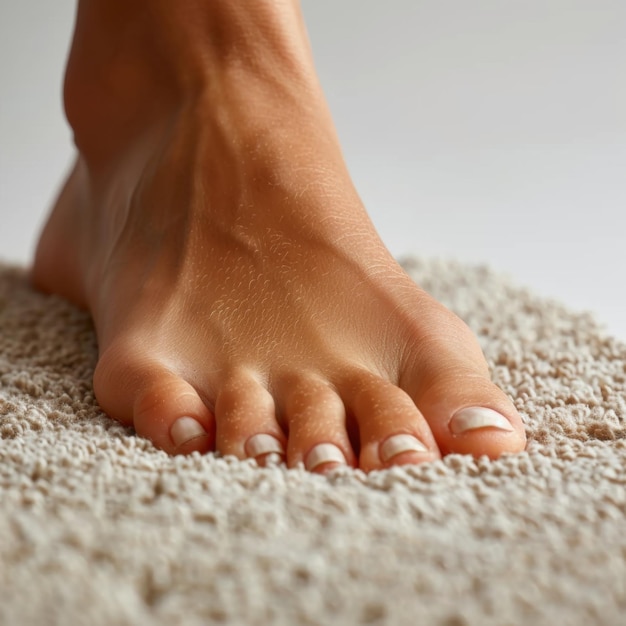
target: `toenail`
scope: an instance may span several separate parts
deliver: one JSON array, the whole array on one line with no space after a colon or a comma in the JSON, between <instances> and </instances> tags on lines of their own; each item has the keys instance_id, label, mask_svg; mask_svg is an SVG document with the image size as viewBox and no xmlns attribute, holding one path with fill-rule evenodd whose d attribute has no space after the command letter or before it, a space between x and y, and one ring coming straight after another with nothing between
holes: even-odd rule
<instances>
[{"instance_id":1,"label":"toenail","mask_svg":"<svg viewBox=\"0 0 626 626\"><path fill-rule=\"evenodd\" d=\"M345 456L339 448L333 444L328 443L324 443L316 446L310 451L305 462L305 466L308 471L311 471L323 464L332 463L337 463L346 464Z\"/></svg>"},{"instance_id":2,"label":"toenail","mask_svg":"<svg viewBox=\"0 0 626 626\"><path fill-rule=\"evenodd\" d=\"M416 452L420 453L429 452L429 450L414 436L407 434L400 434L388 438L380 447L380 452L381 460L385 463L394 457L405 452Z\"/></svg>"},{"instance_id":3,"label":"toenail","mask_svg":"<svg viewBox=\"0 0 626 626\"><path fill-rule=\"evenodd\" d=\"M181 417L173 424L170 430L170 435L172 440L176 447L178 447L196 438L207 435L207 433L200 423L192 417Z\"/></svg>"},{"instance_id":4,"label":"toenail","mask_svg":"<svg viewBox=\"0 0 626 626\"><path fill-rule=\"evenodd\" d=\"M262 433L251 436L247 441L245 448L249 457L257 458L264 455L274 455L284 456L285 454L284 448L278 439L271 435Z\"/></svg>"},{"instance_id":5,"label":"toenail","mask_svg":"<svg viewBox=\"0 0 626 626\"><path fill-rule=\"evenodd\" d=\"M495 428L510 432L515 430L509 420L499 413L491 409L482 407L470 407L461 410L454 415L450 422L450 428L453 434L459 434L467 431L485 428Z\"/></svg>"}]
</instances>

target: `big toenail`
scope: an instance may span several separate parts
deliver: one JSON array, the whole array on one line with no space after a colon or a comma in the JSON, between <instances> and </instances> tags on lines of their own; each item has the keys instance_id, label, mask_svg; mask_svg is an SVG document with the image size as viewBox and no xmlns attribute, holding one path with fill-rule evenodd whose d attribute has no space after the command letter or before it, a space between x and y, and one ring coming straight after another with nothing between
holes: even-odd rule
<instances>
[{"instance_id":1,"label":"big toenail","mask_svg":"<svg viewBox=\"0 0 626 626\"><path fill-rule=\"evenodd\" d=\"M416 452L421 453L428 452L428 449L414 436L407 434L398 434L387 439L380 447L380 452L381 460L385 463L394 457L405 452Z\"/></svg>"},{"instance_id":2,"label":"big toenail","mask_svg":"<svg viewBox=\"0 0 626 626\"><path fill-rule=\"evenodd\" d=\"M279 440L273 436L268 434L261 433L252 436L247 441L245 447L247 456L256 458L264 455L275 454L284 456L285 451Z\"/></svg>"},{"instance_id":3,"label":"big toenail","mask_svg":"<svg viewBox=\"0 0 626 626\"><path fill-rule=\"evenodd\" d=\"M333 444L327 443L319 444L312 449L307 456L305 463L305 466L308 471L312 471L321 465L329 463L335 463L346 464L345 456L339 448Z\"/></svg>"},{"instance_id":4,"label":"big toenail","mask_svg":"<svg viewBox=\"0 0 626 626\"><path fill-rule=\"evenodd\" d=\"M208 434L207 433L200 423L192 417L181 417L173 424L170 430L170 435L172 440L176 447L178 447L194 439Z\"/></svg>"},{"instance_id":5,"label":"big toenail","mask_svg":"<svg viewBox=\"0 0 626 626\"><path fill-rule=\"evenodd\" d=\"M460 434L467 431L485 428L495 428L506 431L512 432L514 429L508 419L499 413L491 409L482 407L470 407L461 410L454 415L450 422L450 428L453 434Z\"/></svg>"}]
</instances>

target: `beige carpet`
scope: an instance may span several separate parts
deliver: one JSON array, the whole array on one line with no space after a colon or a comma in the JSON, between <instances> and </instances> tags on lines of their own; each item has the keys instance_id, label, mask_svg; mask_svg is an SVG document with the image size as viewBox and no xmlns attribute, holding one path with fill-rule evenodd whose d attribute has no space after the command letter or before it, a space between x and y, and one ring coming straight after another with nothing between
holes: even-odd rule
<instances>
[{"instance_id":1,"label":"beige carpet","mask_svg":"<svg viewBox=\"0 0 626 626\"><path fill-rule=\"evenodd\" d=\"M539 299L486 270L413 260L407 266L414 278L468 321L480 337L498 383L511 395L525 418L530 442L526 453L492 462L455 455L433 464L366 475L349 469L327 478L277 468L267 469L216 457L169 458L104 416L95 405L90 379L97 352L88 317L65 302L31 291L21 270L0 268L0 623L10 625L211 625L494 624L626 624L626 346L602 334L590 316L572 314L554 302Z\"/></svg>"}]
</instances>

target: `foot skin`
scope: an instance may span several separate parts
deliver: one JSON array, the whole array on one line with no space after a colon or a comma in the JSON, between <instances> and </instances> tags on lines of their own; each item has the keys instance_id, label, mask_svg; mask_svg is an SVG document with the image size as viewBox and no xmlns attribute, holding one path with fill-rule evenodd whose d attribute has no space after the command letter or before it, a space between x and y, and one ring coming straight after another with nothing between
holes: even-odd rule
<instances>
[{"instance_id":1,"label":"foot skin","mask_svg":"<svg viewBox=\"0 0 626 626\"><path fill-rule=\"evenodd\" d=\"M40 239L32 274L38 288L62 295L92 312L101 353L94 376L95 393L103 410L170 454L216 451L266 465L283 461L320 473L345 464L367 471L434 460L451 453L496 456L525 449L523 422L508 397L492 382L478 342L463 322L415 285L392 258L378 237L350 181L312 63L296 5L264 1L192 3L194 11L205 11L204 21L179 8L133 20L126 3L108 3L127 14L102 20L104 2L81 3L65 84L66 107L80 153ZM219 24L217 43L195 36L199 24ZM118 57L99 53L98 46L117 36ZM161 27L157 60L146 42ZM265 15L249 29L251 10ZM262 36L263 25L270 27L272 37Z\"/></svg>"}]
</instances>

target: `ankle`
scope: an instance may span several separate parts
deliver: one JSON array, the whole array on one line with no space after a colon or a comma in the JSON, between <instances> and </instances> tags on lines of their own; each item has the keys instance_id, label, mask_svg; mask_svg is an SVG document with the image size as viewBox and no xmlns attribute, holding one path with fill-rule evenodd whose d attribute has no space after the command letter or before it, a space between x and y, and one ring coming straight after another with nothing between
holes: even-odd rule
<instances>
[{"instance_id":1,"label":"ankle","mask_svg":"<svg viewBox=\"0 0 626 626\"><path fill-rule=\"evenodd\" d=\"M146 2L111 0L81 0L78 5L74 35L65 73L64 88L65 114L72 129L77 148L88 161L104 160L114 154L121 134L129 140L161 113L168 104L173 91L175 78L167 62L167 58L151 30L152 26L148 10L143 13L138 9Z\"/></svg>"},{"instance_id":2,"label":"ankle","mask_svg":"<svg viewBox=\"0 0 626 626\"><path fill-rule=\"evenodd\" d=\"M214 98L229 92L233 95L247 91L250 99L271 95L271 99L318 98L319 89L303 23L295 0L215 0L209 3L188 2L164 3L152 0L83 0L79 6L73 42L65 76L64 95L66 115L74 133L77 146L84 155L102 158L115 151L116 138L120 130L126 142L183 103L200 94Z\"/></svg>"}]
</instances>

